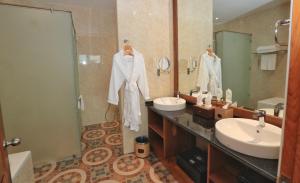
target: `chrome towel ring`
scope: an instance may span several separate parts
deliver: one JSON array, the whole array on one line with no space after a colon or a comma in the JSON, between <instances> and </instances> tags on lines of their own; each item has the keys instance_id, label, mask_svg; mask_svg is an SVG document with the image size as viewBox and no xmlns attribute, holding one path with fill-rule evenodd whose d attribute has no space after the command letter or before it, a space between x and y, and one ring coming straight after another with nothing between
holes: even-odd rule
<instances>
[{"instance_id":1,"label":"chrome towel ring","mask_svg":"<svg viewBox=\"0 0 300 183\"><path fill-rule=\"evenodd\" d=\"M275 34L275 43L281 46L288 46L287 44L283 44L279 43L278 38L278 32L279 32L278 30L279 26L286 26L290 24L290 19L280 19L282 20L277 20L275 24L275 32L274 30Z\"/></svg>"}]
</instances>

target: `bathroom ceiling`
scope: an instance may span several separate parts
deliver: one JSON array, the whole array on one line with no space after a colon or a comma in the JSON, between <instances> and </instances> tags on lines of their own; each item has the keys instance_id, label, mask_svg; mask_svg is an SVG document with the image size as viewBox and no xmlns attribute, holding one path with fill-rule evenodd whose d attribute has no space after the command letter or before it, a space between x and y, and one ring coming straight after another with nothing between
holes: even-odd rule
<instances>
[{"instance_id":1,"label":"bathroom ceiling","mask_svg":"<svg viewBox=\"0 0 300 183\"><path fill-rule=\"evenodd\" d=\"M248 13L260 7L269 3L272 4L276 4L283 3L288 1L290 0L214 0L214 6L213 4L214 9L213 14L214 12L214 20L215 24L221 24L229 21Z\"/></svg>"}]
</instances>

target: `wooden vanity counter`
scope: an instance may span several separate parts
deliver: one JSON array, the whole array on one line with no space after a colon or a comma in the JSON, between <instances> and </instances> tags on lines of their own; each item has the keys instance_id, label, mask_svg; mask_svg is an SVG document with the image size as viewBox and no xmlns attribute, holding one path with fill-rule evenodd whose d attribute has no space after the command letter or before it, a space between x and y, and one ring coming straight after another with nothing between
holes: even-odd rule
<instances>
[{"instance_id":1,"label":"wooden vanity counter","mask_svg":"<svg viewBox=\"0 0 300 183\"><path fill-rule=\"evenodd\" d=\"M272 182L276 181L278 165L278 160L271 160L258 158L242 154L234 151L221 144L215 137L214 128L205 128L195 121L194 122L191 107L189 105L186 109L179 111L172 111L172 112L157 110L152 106L148 106L149 137L152 150L158 157L162 161L174 158L175 155L195 146L196 146L196 138L202 139L206 147L208 157L207 174L207 182L221 183L234 182L234 176L236 176L234 169L238 169L237 166L242 166L248 168L264 178L268 181ZM235 168L228 167L229 171L227 171L227 165L233 165L236 164Z\"/></svg>"}]
</instances>

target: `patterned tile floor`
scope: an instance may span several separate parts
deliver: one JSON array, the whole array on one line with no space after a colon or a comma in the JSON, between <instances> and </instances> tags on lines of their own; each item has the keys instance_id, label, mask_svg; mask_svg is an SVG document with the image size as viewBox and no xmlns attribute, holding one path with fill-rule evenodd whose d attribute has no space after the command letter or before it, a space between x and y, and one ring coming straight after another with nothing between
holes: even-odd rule
<instances>
[{"instance_id":1,"label":"patterned tile floor","mask_svg":"<svg viewBox=\"0 0 300 183\"><path fill-rule=\"evenodd\" d=\"M35 176L35 182L38 183L154 183L178 183L171 174L156 157L152 154L146 159L137 158L134 154L123 155L121 130L119 122L106 122L100 124L83 127L81 143L82 145L82 158L72 158L57 162L51 162L47 164L37 166L34 168Z\"/></svg>"}]
</instances>

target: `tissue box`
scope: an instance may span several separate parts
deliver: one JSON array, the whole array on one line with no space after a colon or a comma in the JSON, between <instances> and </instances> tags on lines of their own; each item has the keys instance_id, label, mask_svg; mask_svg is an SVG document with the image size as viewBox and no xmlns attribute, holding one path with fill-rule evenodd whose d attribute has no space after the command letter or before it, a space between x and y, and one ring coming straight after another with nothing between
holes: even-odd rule
<instances>
[{"instance_id":1,"label":"tissue box","mask_svg":"<svg viewBox=\"0 0 300 183\"><path fill-rule=\"evenodd\" d=\"M232 108L226 109L220 108L216 108L215 111L215 116L214 116L216 120L220 120L226 118L232 118L233 116L233 110Z\"/></svg>"}]
</instances>

